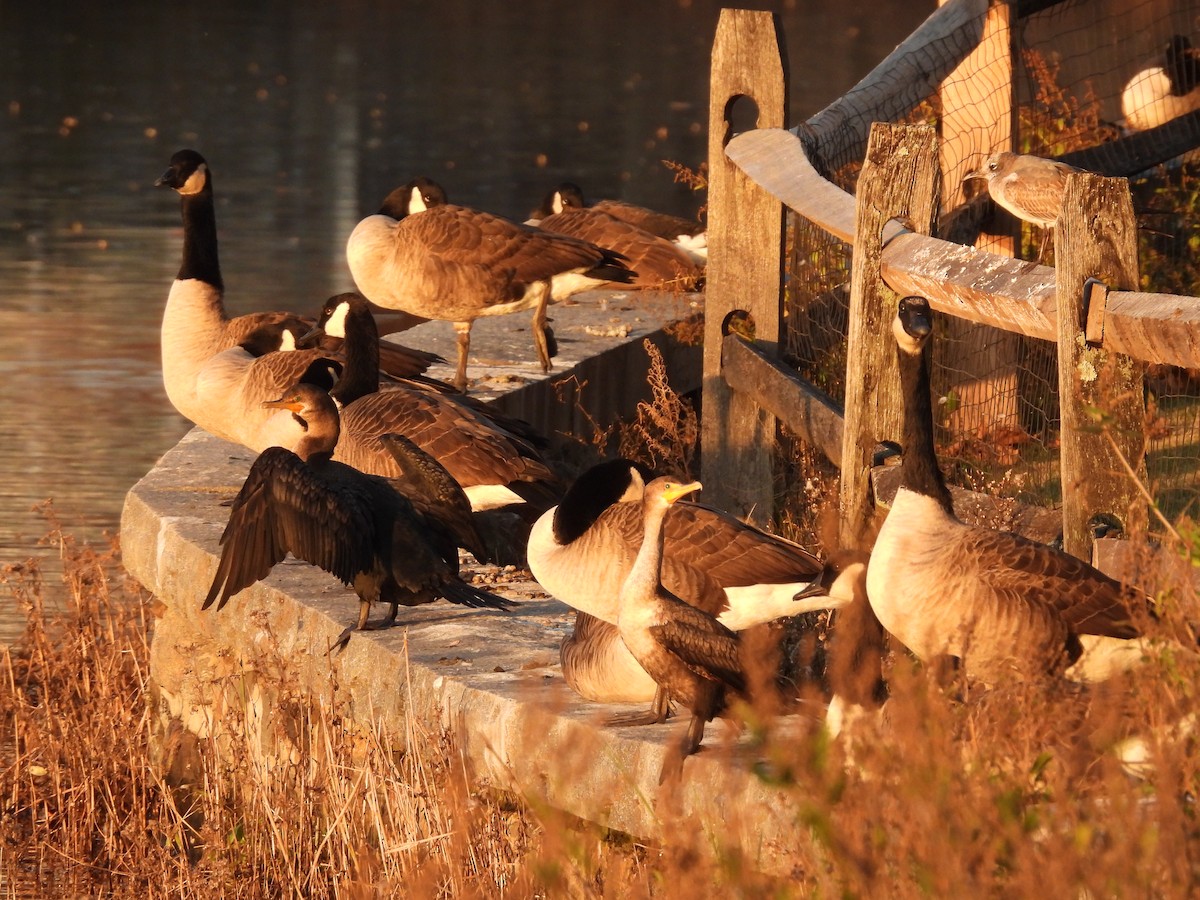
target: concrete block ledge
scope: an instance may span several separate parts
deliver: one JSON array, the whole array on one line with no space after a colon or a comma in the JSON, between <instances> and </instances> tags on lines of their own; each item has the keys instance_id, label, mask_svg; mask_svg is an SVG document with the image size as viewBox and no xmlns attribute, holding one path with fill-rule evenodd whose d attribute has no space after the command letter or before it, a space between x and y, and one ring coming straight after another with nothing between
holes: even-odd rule
<instances>
[{"instance_id":1,"label":"concrete block ledge","mask_svg":"<svg viewBox=\"0 0 1200 900\"><path fill-rule=\"evenodd\" d=\"M353 635L343 653L330 657L326 649L357 613L357 597L317 567L288 559L262 582L233 597L222 611L199 609L216 569L218 540L229 514L225 502L237 492L253 459L253 453L194 428L128 492L122 515L121 542L125 567L159 602L152 644L151 673L162 717L205 739L231 703L258 704L258 715L267 720L277 699L270 690L280 665L287 669L287 683L317 697L336 696L355 721L378 722L399 741L408 731L406 724L449 731L479 786L515 793L536 806L546 805L652 842L669 840L669 824L683 820L711 837L712 847L740 850L746 863L769 871L790 869L788 847L803 839L794 801L751 773L751 755L732 746L723 723L710 725L704 750L685 764L683 789L670 797L658 795L658 776L665 748L685 722L676 718L659 727L604 728L602 718L624 708L582 702L561 680L558 645L572 627L573 612L540 590L525 571L501 571L466 559L465 571L518 604L512 613L466 609L443 602L400 611L396 627Z\"/></svg>"}]
</instances>

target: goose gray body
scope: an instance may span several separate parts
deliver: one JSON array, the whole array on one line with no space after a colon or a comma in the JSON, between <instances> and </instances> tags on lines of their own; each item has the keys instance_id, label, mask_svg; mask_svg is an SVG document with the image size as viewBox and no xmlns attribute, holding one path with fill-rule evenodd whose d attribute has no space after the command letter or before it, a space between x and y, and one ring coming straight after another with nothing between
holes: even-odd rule
<instances>
[{"instance_id":1,"label":"goose gray body","mask_svg":"<svg viewBox=\"0 0 1200 900\"><path fill-rule=\"evenodd\" d=\"M433 511L419 512L393 481L365 474L330 458L338 438L338 413L331 396L315 386L299 384L270 406L291 410L307 433L296 452L280 447L267 448L255 461L232 506L229 520L219 542L222 550L215 577L201 608L223 608L231 596L265 577L288 553L315 564L354 589L360 599L359 630L366 627L371 604L378 600L391 606L385 625L391 623L399 606L415 606L442 598L467 606L505 608L508 601L464 583L458 575L457 541L451 529Z\"/></svg>"},{"instance_id":2,"label":"goose gray body","mask_svg":"<svg viewBox=\"0 0 1200 900\"><path fill-rule=\"evenodd\" d=\"M620 254L574 238L548 233L481 211L443 202L444 193L425 192L423 184L413 181L387 195L379 212L363 219L349 237L346 253L351 273L360 291L375 304L432 319L452 321L457 332L459 351L455 385L465 390L470 326L476 318L533 309L532 332L543 372L551 368L545 311L550 303L607 281L627 281L633 277Z\"/></svg>"},{"instance_id":3,"label":"goose gray body","mask_svg":"<svg viewBox=\"0 0 1200 900\"><path fill-rule=\"evenodd\" d=\"M694 290L704 271L675 240L661 237L605 209L583 205L581 192L570 194L567 185L563 185L546 200L552 210L537 221L537 228L567 235L618 251L627 259L629 265L637 274L628 285L632 288L643 289Z\"/></svg>"},{"instance_id":4,"label":"goose gray body","mask_svg":"<svg viewBox=\"0 0 1200 900\"><path fill-rule=\"evenodd\" d=\"M904 453L901 485L871 553L866 585L871 607L885 629L921 659L949 656L959 658L968 676L988 683L1015 674L1060 674L1081 652L1079 634L1128 639L1140 634L1134 610L1139 600L1119 583L1062 551L1010 534L968 525L956 518L934 452L932 411L926 345L932 329L928 303L920 298L904 298L894 328L898 348L904 400Z\"/></svg>"}]
</instances>

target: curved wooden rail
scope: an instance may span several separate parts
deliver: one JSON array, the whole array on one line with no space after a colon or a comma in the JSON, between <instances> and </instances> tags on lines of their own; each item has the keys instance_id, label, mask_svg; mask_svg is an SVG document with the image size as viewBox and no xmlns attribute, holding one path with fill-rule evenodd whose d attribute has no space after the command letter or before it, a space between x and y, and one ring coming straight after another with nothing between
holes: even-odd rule
<instances>
[{"instance_id":1,"label":"curved wooden rail","mask_svg":"<svg viewBox=\"0 0 1200 900\"><path fill-rule=\"evenodd\" d=\"M882 271L885 282L898 293L924 295L937 308L964 319L1051 341L1057 340L1055 269L987 253L970 247L912 233L893 220L885 229ZM843 241L854 243L855 198L823 178L812 163L801 138L784 129L763 129L737 135L726 147L726 156L752 179L789 208ZM1149 362L1200 369L1200 338L1195 329L1200 320L1200 298L1129 291L1108 291L1104 309L1093 313L1103 319L1103 328L1088 335L1106 348Z\"/></svg>"}]
</instances>

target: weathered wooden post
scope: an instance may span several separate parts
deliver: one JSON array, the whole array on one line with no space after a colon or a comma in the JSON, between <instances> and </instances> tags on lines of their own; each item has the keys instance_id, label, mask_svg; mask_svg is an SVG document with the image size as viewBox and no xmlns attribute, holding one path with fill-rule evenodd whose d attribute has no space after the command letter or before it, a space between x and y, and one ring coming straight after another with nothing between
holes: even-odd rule
<instances>
[{"instance_id":1,"label":"weathered wooden post","mask_svg":"<svg viewBox=\"0 0 1200 900\"><path fill-rule=\"evenodd\" d=\"M1090 561L1092 539L1087 522L1094 514L1115 516L1129 533L1145 529L1148 509L1121 462L1122 456L1145 484L1145 446L1144 364L1135 358L1088 345L1085 338L1086 311L1085 281L1094 277L1113 290L1136 290L1139 279L1136 224L1128 182L1122 178L1107 178L1088 173L1069 175L1055 237L1061 435L1060 440L1064 549L1076 556ZM1104 414L1103 430L1096 420L1098 412Z\"/></svg>"},{"instance_id":2,"label":"weathered wooden post","mask_svg":"<svg viewBox=\"0 0 1200 900\"><path fill-rule=\"evenodd\" d=\"M727 323L733 313L740 310L750 314L759 346L777 358L780 334L784 216L782 204L755 183L725 157L725 146L730 137L730 114L736 100L757 106L757 128L786 127L786 84L779 26L772 13L724 8L720 15L712 55L709 119L708 230L701 448L706 500L763 524L772 516L774 501L773 455L777 421L749 399L733 393L721 375L721 345Z\"/></svg>"},{"instance_id":3,"label":"weathered wooden post","mask_svg":"<svg viewBox=\"0 0 1200 900\"><path fill-rule=\"evenodd\" d=\"M883 227L890 219L899 219L912 231L931 235L936 221L940 174L935 130L930 126L904 126L876 122L872 126L864 163L856 190L856 225L851 274L844 433L839 504L839 539L843 547L861 547L872 511L869 477L876 442L901 437L901 405L896 353L891 327L899 299L885 286L880 273Z\"/></svg>"}]
</instances>

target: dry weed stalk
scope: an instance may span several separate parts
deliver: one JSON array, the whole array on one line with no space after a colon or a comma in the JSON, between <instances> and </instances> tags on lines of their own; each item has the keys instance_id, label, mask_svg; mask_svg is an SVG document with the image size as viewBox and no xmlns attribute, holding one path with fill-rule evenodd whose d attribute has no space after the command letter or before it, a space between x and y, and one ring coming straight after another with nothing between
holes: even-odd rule
<instances>
[{"instance_id":1,"label":"dry weed stalk","mask_svg":"<svg viewBox=\"0 0 1200 900\"><path fill-rule=\"evenodd\" d=\"M638 402L635 420L619 430L619 454L642 462L656 470L690 477L699 438L699 419L690 401L673 390L670 385L666 365L661 352L652 341L646 339L642 342L650 361L647 380L652 392L651 401Z\"/></svg>"}]
</instances>

